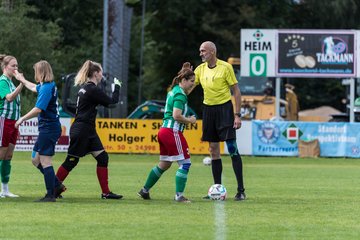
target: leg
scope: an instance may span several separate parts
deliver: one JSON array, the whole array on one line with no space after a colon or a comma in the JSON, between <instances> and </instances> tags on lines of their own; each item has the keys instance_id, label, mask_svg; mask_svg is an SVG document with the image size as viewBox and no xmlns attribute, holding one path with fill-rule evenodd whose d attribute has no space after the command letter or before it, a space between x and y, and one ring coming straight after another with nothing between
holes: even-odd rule
<instances>
[{"instance_id":1,"label":"leg","mask_svg":"<svg viewBox=\"0 0 360 240\"><path fill-rule=\"evenodd\" d=\"M101 198L106 199L121 199L123 196L111 192L108 185L108 160L109 158L107 152L103 150L99 151L97 151L92 153L93 157L96 159L97 163L97 174L98 180L102 190Z\"/></svg>"},{"instance_id":2,"label":"leg","mask_svg":"<svg viewBox=\"0 0 360 240\"><path fill-rule=\"evenodd\" d=\"M65 160L62 164L57 171L56 176L60 182L63 182L71 171L72 171L72 169L76 167L79 161L79 158L74 156L67 155L66 159Z\"/></svg>"},{"instance_id":3,"label":"leg","mask_svg":"<svg viewBox=\"0 0 360 240\"><path fill-rule=\"evenodd\" d=\"M232 139L230 140L226 140L227 147L232 160L232 164L233 168L237 181L238 186L237 189L237 195L235 196L235 200L245 200L246 197L244 191L245 191L243 181L243 167L242 160L237 148L236 139Z\"/></svg>"},{"instance_id":4,"label":"leg","mask_svg":"<svg viewBox=\"0 0 360 240\"><path fill-rule=\"evenodd\" d=\"M184 192L187 180L188 173L191 165L191 163L190 159L188 159L179 161L178 160L179 168L176 173L175 181L176 183L176 193L175 200L181 202L190 202L188 199L183 196L183 192Z\"/></svg>"},{"instance_id":5,"label":"leg","mask_svg":"<svg viewBox=\"0 0 360 240\"><path fill-rule=\"evenodd\" d=\"M1 150L2 161L1 166L1 176L2 188L2 192L1 196L10 197L18 197L18 195L13 194L9 191L9 187L8 184L10 179L11 169L11 161L13 154L15 146L15 145L11 143L7 146L9 147L2 147Z\"/></svg>"},{"instance_id":6,"label":"leg","mask_svg":"<svg viewBox=\"0 0 360 240\"><path fill-rule=\"evenodd\" d=\"M148 175L148 176L143 188L138 192L138 195L145 200L150 200L150 196L149 192L151 188L155 185L165 171L169 169L172 164L172 162L168 161L160 161L158 165L152 168Z\"/></svg>"},{"instance_id":7,"label":"leg","mask_svg":"<svg viewBox=\"0 0 360 240\"><path fill-rule=\"evenodd\" d=\"M42 166L43 170L43 174L46 188L47 192L45 198L48 198L55 201L54 191L55 185L55 178L56 178L53 166L52 165L52 156L40 155L38 155L40 160L40 165ZM36 160L35 163L36 165Z\"/></svg>"},{"instance_id":8,"label":"leg","mask_svg":"<svg viewBox=\"0 0 360 240\"><path fill-rule=\"evenodd\" d=\"M213 176L214 184L221 184L222 180L221 182L222 170L223 170L222 163L220 156L220 143L218 142L209 142L209 147L210 153L212 160L212 172Z\"/></svg>"}]
</instances>

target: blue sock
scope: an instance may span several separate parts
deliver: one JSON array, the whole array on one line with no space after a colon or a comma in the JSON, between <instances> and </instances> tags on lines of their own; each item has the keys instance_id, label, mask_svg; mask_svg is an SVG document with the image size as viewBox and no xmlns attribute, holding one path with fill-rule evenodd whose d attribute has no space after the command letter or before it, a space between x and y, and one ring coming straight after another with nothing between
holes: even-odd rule
<instances>
[{"instance_id":1,"label":"blue sock","mask_svg":"<svg viewBox=\"0 0 360 240\"><path fill-rule=\"evenodd\" d=\"M61 183L55 175L55 187L61 186L60 185ZM37 167L42 174L44 174L44 170L41 164L40 163Z\"/></svg>"},{"instance_id":2,"label":"blue sock","mask_svg":"<svg viewBox=\"0 0 360 240\"><path fill-rule=\"evenodd\" d=\"M43 168L45 184L46 185L47 193L48 196L54 196L55 178L56 180L55 173L53 167L54 166L48 166L50 167Z\"/></svg>"}]
</instances>

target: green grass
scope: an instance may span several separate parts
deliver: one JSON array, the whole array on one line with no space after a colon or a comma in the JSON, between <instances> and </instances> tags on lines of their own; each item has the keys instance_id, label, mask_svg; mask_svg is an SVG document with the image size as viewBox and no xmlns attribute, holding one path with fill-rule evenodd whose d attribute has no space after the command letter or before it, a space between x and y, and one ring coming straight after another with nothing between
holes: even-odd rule
<instances>
[{"instance_id":1,"label":"green grass","mask_svg":"<svg viewBox=\"0 0 360 240\"><path fill-rule=\"evenodd\" d=\"M31 164L30 153L16 152L13 159L10 189L13 193L21 195L18 199L0 199L0 210L1 222L0 239L342 239L360 239L360 161L356 159L330 159L322 158L316 159L243 157L247 200L242 202L232 201L236 191L236 183L229 156L224 157L224 183L229 195L225 202L217 202L202 200L212 181L211 168L202 165L202 156L193 156L186 192L186 196L192 200L191 204L176 203L172 200L174 195L174 177L176 169L175 165L164 174L151 193L152 201L145 201L137 197L136 193L143 185L149 171L158 162L158 155L110 155L109 172L109 181L111 190L124 195L124 200L101 200L95 169L96 161L90 157L84 157L65 181L68 190L64 193L65 198L53 203L38 203L32 202L44 195L45 189L42 176ZM65 154L57 153L54 163L56 169L63 161Z\"/></svg>"}]
</instances>

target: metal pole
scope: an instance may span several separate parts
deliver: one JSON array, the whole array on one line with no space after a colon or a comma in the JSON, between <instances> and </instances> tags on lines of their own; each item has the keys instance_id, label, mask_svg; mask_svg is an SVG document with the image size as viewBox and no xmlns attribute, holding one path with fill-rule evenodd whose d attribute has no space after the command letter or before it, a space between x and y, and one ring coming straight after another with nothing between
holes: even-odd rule
<instances>
[{"instance_id":1,"label":"metal pole","mask_svg":"<svg viewBox=\"0 0 360 240\"><path fill-rule=\"evenodd\" d=\"M103 58L103 70L106 74L107 72L107 59L108 41L108 0L104 0L104 4L103 21Z\"/></svg>"},{"instance_id":2,"label":"metal pole","mask_svg":"<svg viewBox=\"0 0 360 240\"><path fill-rule=\"evenodd\" d=\"M146 0L143 0L142 3L142 15L141 34L141 40L140 57L139 70L138 89L138 105L140 105L142 100L142 78L143 64L143 60L144 42L144 26L145 14Z\"/></svg>"},{"instance_id":3,"label":"metal pole","mask_svg":"<svg viewBox=\"0 0 360 240\"><path fill-rule=\"evenodd\" d=\"M354 121L354 109L355 93L355 82L354 78L351 78L350 81L350 122L353 123Z\"/></svg>"},{"instance_id":4,"label":"metal pole","mask_svg":"<svg viewBox=\"0 0 360 240\"><path fill-rule=\"evenodd\" d=\"M276 90L275 94L276 92L275 107L275 114L276 120L280 120L280 90L281 90L280 88L281 80L280 78L276 78Z\"/></svg>"}]
</instances>

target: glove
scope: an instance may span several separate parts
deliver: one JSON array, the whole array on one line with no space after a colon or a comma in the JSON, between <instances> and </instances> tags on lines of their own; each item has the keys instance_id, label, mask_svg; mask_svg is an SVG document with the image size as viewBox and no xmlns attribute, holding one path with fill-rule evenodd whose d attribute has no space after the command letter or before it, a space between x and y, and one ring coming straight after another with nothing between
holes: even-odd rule
<instances>
[{"instance_id":1,"label":"glove","mask_svg":"<svg viewBox=\"0 0 360 240\"><path fill-rule=\"evenodd\" d=\"M122 87L122 81L118 79L115 77L114 80L114 84L120 86L118 87Z\"/></svg>"}]
</instances>

